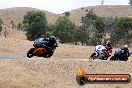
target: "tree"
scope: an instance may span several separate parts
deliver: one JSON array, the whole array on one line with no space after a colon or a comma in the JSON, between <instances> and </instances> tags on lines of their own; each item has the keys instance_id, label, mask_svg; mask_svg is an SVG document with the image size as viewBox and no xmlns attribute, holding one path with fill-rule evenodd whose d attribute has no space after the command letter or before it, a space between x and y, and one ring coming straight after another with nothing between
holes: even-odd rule
<instances>
[{"instance_id":1,"label":"tree","mask_svg":"<svg viewBox=\"0 0 132 88\"><path fill-rule=\"evenodd\" d=\"M87 28L92 25L93 25L93 23L92 19L90 19L86 17L82 17L82 24L83 22L82 26L86 28Z\"/></svg>"},{"instance_id":2,"label":"tree","mask_svg":"<svg viewBox=\"0 0 132 88\"><path fill-rule=\"evenodd\" d=\"M100 17L98 17L95 22L95 27L99 33L104 33L105 23L104 22L104 18Z\"/></svg>"},{"instance_id":3,"label":"tree","mask_svg":"<svg viewBox=\"0 0 132 88\"><path fill-rule=\"evenodd\" d=\"M64 13L65 15L65 16L69 17L70 15L70 13L68 11Z\"/></svg>"},{"instance_id":4,"label":"tree","mask_svg":"<svg viewBox=\"0 0 132 88\"><path fill-rule=\"evenodd\" d=\"M55 23L55 26L54 35L58 37L59 38L61 43L69 43L73 41L73 35L74 37L73 33L74 35L74 30L75 26L74 23L71 22L67 16L61 16L63 17L59 17Z\"/></svg>"},{"instance_id":5,"label":"tree","mask_svg":"<svg viewBox=\"0 0 132 88\"><path fill-rule=\"evenodd\" d=\"M0 33L2 30L2 26L3 22L1 18L0 19Z\"/></svg>"},{"instance_id":6,"label":"tree","mask_svg":"<svg viewBox=\"0 0 132 88\"><path fill-rule=\"evenodd\" d=\"M92 9L86 14L85 15L85 16L81 18L82 23L81 21L82 25L80 26L81 28L82 29L87 33L87 35L91 36L89 35L92 35L93 30L95 29L94 26L95 20L97 19L97 15L94 13Z\"/></svg>"},{"instance_id":7,"label":"tree","mask_svg":"<svg viewBox=\"0 0 132 88\"><path fill-rule=\"evenodd\" d=\"M104 22L105 26L105 30L104 28L105 33L111 33L111 32L113 29L114 24L113 26L114 20L115 19L111 16L108 16L106 17L105 18Z\"/></svg>"},{"instance_id":8,"label":"tree","mask_svg":"<svg viewBox=\"0 0 132 88\"><path fill-rule=\"evenodd\" d=\"M6 39L8 33L7 32L6 28L5 26L4 35Z\"/></svg>"},{"instance_id":9,"label":"tree","mask_svg":"<svg viewBox=\"0 0 132 88\"><path fill-rule=\"evenodd\" d=\"M85 16L86 17L93 20L96 20L97 16L94 12L92 8Z\"/></svg>"},{"instance_id":10,"label":"tree","mask_svg":"<svg viewBox=\"0 0 132 88\"><path fill-rule=\"evenodd\" d=\"M87 45L94 45L102 43L101 42L102 37L103 39L104 27L104 18L100 17L97 16L92 9L84 16L86 17L82 17L82 24L81 28L83 29L86 34L85 35L87 36L87 40L86 41Z\"/></svg>"},{"instance_id":11,"label":"tree","mask_svg":"<svg viewBox=\"0 0 132 88\"><path fill-rule=\"evenodd\" d=\"M18 23L17 28L18 30L22 30L23 29L22 24L23 23Z\"/></svg>"},{"instance_id":12,"label":"tree","mask_svg":"<svg viewBox=\"0 0 132 88\"><path fill-rule=\"evenodd\" d=\"M56 25L54 24L48 24L48 30L46 31L53 32L55 29Z\"/></svg>"},{"instance_id":13,"label":"tree","mask_svg":"<svg viewBox=\"0 0 132 88\"><path fill-rule=\"evenodd\" d=\"M132 28L132 18L130 17L119 17L121 18L116 18L114 24L117 28L127 30L131 30Z\"/></svg>"},{"instance_id":14,"label":"tree","mask_svg":"<svg viewBox=\"0 0 132 88\"><path fill-rule=\"evenodd\" d=\"M86 31L93 29L94 23L97 18L97 16L92 9L86 14L84 15L86 16L82 17L81 18L82 27L85 29L83 30L88 30Z\"/></svg>"},{"instance_id":15,"label":"tree","mask_svg":"<svg viewBox=\"0 0 132 88\"><path fill-rule=\"evenodd\" d=\"M116 43L119 43L117 42L121 40L122 39L123 39L122 43L127 43L128 44L131 42L129 41L132 37L131 35L132 33L132 18L126 17L122 17L118 18L115 18L114 23L114 29L112 34L111 35L111 39L116 39L112 41Z\"/></svg>"},{"instance_id":16,"label":"tree","mask_svg":"<svg viewBox=\"0 0 132 88\"><path fill-rule=\"evenodd\" d=\"M80 41L82 45L87 44L88 44L89 35L83 30L78 28L74 31L74 40L75 44L79 43Z\"/></svg>"},{"instance_id":17,"label":"tree","mask_svg":"<svg viewBox=\"0 0 132 88\"><path fill-rule=\"evenodd\" d=\"M11 22L12 27L10 28L14 29L15 27L14 21L12 19Z\"/></svg>"},{"instance_id":18,"label":"tree","mask_svg":"<svg viewBox=\"0 0 132 88\"><path fill-rule=\"evenodd\" d=\"M56 24L48 24L48 29L47 27L48 30L46 32L46 37L48 37L52 36L56 26L54 25Z\"/></svg>"},{"instance_id":19,"label":"tree","mask_svg":"<svg viewBox=\"0 0 132 88\"><path fill-rule=\"evenodd\" d=\"M99 45L97 44L101 44L101 39L99 38L97 38L93 36L94 37L90 37L89 40L89 45L94 46Z\"/></svg>"},{"instance_id":20,"label":"tree","mask_svg":"<svg viewBox=\"0 0 132 88\"><path fill-rule=\"evenodd\" d=\"M74 29L74 40L76 46L80 41L81 31L78 27L75 31Z\"/></svg>"},{"instance_id":21,"label":"tree","mask_svg":"<svg viewBox=\"0 0 132 88\"><path fill-rule=\"evenodd\" d=\"M27 12L27 13L24 17L24 18L23 22L26 33L27 39L30 40L34 40L37 35L41 35L41 34L45 35L46 33L47 25L47 21L45 13L44 13L40 11L31 11Z\"/></svg>"}]
</instances>

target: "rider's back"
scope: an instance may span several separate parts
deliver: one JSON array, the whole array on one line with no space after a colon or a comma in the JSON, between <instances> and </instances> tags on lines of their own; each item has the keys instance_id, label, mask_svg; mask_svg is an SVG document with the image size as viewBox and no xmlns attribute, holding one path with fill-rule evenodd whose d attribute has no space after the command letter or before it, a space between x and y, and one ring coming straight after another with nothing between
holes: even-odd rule
<instances>
[{"instance_id":1,"label":"rider's back","mask_svg":"<svg viewBox=\"0 0 132 88\"><path fill-rule=\"evenodd\" d=\"M36 44L34 45L37 45L39 47L43 47L43 45L47 45L48 41L43 38L40 38L36 39L34 43Z\"/></svg>"}]
</instances>

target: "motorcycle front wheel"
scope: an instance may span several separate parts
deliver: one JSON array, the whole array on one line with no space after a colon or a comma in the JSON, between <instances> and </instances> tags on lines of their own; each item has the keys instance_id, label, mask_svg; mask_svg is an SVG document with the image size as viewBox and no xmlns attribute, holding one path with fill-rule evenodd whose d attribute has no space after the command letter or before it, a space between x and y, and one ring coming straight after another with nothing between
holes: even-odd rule
<instances>
[{"instance_id":1,"label":"motorcycle front wheel","mask_svg":"<svg viewBox=\"0 0 132 88\"><path fill-rule=\"evenodd\" d=\"M92 53L89 59L93 59L93 61L96 57L94 56L97 54L93 53Z\"/></svg>"},{"instance_id":2,"label":"motorcycle front wheel","mask_svg":"<svg viewBox=\"0 0 132 88\"><path fill-rule=\"evenodd\" d=\"M127 61L128 59L128 57L123 57L125 58L119 58L120 61Z\"/></svg>"},{"instance_id":3,"label":"motorcycle front wheel","mask_svg":"<svg viewBox=\"0 0 132 88\"><path fill-rule=\"evenodd\" d=\"M32 48L28 51L27 56L29 58L33 57L34 48Z\"/></svg>"},{"instance_id":4,"label":"motorcycle front wheel","mask_svg":"<svg viewBox=\"0 0 132 88\"><path fill-rule=\"evenodd\" d=\"M54 52L52 50L51 52L47 52L45 56L44 54L44 58L50 58L53 54Z\"/></svg>"}]
</instances>

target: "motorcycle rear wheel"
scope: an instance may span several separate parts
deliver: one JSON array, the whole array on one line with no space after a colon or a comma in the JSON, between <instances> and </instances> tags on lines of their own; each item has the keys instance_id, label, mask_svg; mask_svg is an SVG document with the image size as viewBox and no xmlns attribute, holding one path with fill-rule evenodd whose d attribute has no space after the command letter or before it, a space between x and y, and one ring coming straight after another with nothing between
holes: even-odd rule
<instances>
[{"instance_id":1,"label":"motorcycle rear wheel","mask_svg":"<svg viewBox=\"0 0 132 88\"><path fill-rule=\"evenodd\" d=\"M129 59L126 57L122 59L118 59L122 61L127 61Z\"/></svg>"},{"instance_id":2,"label":"motorcycle rear wheel","mask_svg":"<svg viewBox=\"0 0 132 88\"><path fill-rule=\"evenodd\" d=\"M102 60L107 60L108 58L109 57L106 57L102 58Z\"/></svg>"}]
</instances>

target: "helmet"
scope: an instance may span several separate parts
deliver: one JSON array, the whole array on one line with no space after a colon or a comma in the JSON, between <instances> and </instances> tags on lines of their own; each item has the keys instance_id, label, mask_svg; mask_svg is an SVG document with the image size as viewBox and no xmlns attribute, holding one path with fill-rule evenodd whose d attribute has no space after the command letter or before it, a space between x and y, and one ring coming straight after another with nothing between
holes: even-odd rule
<instances>
[{"instance_id":1,"label":"helmet","mask_svg":"<svg viewBox=\"0 0 132 88\"><path fill-rule=\"evenodd\" d=\"M128 48L128 45L124 45L124 48Z\"/></svg>"},{"instance_id":2,"label":"helmet","mask_svg":"<svg viewBox=\"0 0 132 88\"><path fill-rule=\"evenodd\" d=\"M52 36L50 36L50 40L56 40L56 37Z\"/></svg>"},{"instance_id":3,"label":"helmet","mask_svg":"<svg viewBox=\"0 0 132 88\"><path fill-rule=\"evenodd\" d=\"M112 47L112 43L109 39L106 43L106 45L110 47L111 49Z\"/></svg>"},{"instance_id":4,"label":"helmet","mask_svg":"<svg viewBox=\"0 0 132 88\"><path fill-rule=\"evenodd\" d=\"M112 45L112 43L109 39L106 43L106 46L108 44Z\"/></svg>"},{"instance_id":5,"label":"helmet","mask_svg":"<svg viewBox=\"0 0 132 88\"><path fill-rule=\"evenodd\" d=\"M39 42L45 41L44 40L44 38L39 38Z\"/></svg>"}]
</instances>

